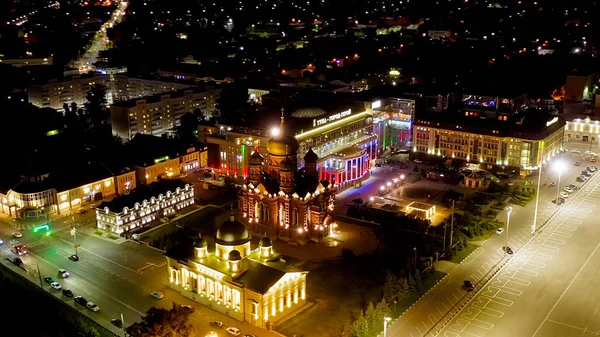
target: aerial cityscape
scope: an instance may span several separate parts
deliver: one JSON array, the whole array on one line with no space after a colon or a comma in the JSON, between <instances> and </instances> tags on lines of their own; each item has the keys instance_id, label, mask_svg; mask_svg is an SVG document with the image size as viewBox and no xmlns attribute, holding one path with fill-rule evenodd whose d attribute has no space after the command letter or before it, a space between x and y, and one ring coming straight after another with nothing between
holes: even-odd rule
<instances>
[{"instance_id":1,"label":"aerial cityscape","mask_svg":"<svg viewBox=\"0 0 600 337\"><path fill-rule=\"evenodd\" d=\"M595 0L303 0L185 0L0 0L0 125L3 160L0 175L0 312L7 334L47 337L435 337L590 337L600 335L600 232L593 227L600 202L600 88L600 30L596 23L600 6Z\"/></svg>"}]
</instances>

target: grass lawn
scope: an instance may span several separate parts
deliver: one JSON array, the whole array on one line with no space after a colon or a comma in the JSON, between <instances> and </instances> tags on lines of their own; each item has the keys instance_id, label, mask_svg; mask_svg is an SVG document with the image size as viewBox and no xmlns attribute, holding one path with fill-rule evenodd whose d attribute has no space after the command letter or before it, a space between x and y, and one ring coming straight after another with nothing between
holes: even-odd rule
<instances>
[{"instance_id":1,"label":"grass lawn","mask_svg":"<svg viewBox=\"0 0 600 337\"><path fill-rule=\"evenodd\" d=\"M480 246L476 245L475 245L468 243L467 246L460 251L458 251L456 255L454 255L450 261L455 263L459 263L465 259L472 252Z\"/></svg>"},{"instance_id":2,"label":"grass lawn","mask_svg":"<svg viewBox=\"0 0 600 337\"><path fill-rule=\"evenodd\" d=\"M325 261L320 263L306 263L303 268L310 270L307 279L307 294L310 300L317 303L313 307L288 320L277 326L276 330L288 336L306 337L318 336L322 337L331 336L339 337L345 326L350 324L370 302L376 303L382 298L382 288L385 276L385 271L375 270L369 270L359 271L353 268L347 269L343 268L338 261ZM405 310L445 274L438 272L434 272L423 279L423 286L411 296L396 304L390 303L390 307L394 312L396 317Z\"/></svg>"}]
</instances>

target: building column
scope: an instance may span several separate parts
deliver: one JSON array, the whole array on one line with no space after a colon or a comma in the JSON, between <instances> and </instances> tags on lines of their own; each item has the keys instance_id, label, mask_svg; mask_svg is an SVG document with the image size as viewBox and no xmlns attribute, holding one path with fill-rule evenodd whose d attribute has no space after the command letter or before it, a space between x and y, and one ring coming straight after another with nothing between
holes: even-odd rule
<instances>
[{"instance_id":1,"label":"building column","mask_svg":"<svg viewBox=\"0 0 600 337\"><path fill-rule=\"evenodd\" d=\"M279 294L279 308L280 312L283 312L284 310L284 300L283 295L284 297L283 291L280 291Z\"/></svg>"},{"instance_id":2,"label":"building column","mask_svg":"<svg viewBox=\"0 0 600 337\"><path fill-rule=\"evenodd\" d=\"M289 286L288 286L286 290L286 296L287 306L288 308L291 307L291 290Z\"/></svg>"},{"instance_id":3,"label":"building column","mask_svg":"<svg viewBox=\"0 0 600 337\"><path fill-rule=\"evenodd\" d=\"M293 299L295 304L299 303L298 302L299 296L299 292L297 284L296 284L294 288Z\"/></svg>"}]
</instances>

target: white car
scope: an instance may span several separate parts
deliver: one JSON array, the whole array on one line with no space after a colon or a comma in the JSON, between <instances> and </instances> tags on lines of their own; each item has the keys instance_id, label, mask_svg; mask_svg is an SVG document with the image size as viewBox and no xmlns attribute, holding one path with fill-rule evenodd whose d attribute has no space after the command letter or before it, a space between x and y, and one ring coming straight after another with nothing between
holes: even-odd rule
<instances>
[{"instance_id":1,"label":"white car","mask_svg":"<svg viewBox=\"0 0 600 337\"><path fill-rule=\"evenodd\" d=\"M560 193L559 195L564 198L568 198L569 196L569 194L565 192L560 192Z\"/></svg>"},{"instance_id":2,"label":"white car","mask_svg":"<svg viewBox=\"0 0 600 337\"><path fill-rule=\"evenodd\" d=\"M414 162L415 163L419 164L422 163L423 163L423 161L419 159L415 159Z\"/></svg>"},{"instance_id":3,"label":"white car","mask_svg":"<svg viewBox=\"0 0 600 337\"><path fill-rule=\"evenodd\" d=\"M496 232L496 234L502 234L504 232L504 228L498 228Z\"/></svg>"},{"instance_id":4,"label":"white car","mask_svg":"<svg viewBox=\"0 0 600 337\"><path fill-rule=\"evenodd\" d=\"M241 334L241 330L237 328L233 327L228 327L226 330L228 334L235 336L239 336Z\"/></svg>"},{"instance_id":5,"label":"white car","mask_svg":"<svg viewBox=\"0 0 600 337\"><path fill-rule=\"evenodd\" d=\"M22 238L23 236L23 234L19 232L15 232L11 234L13 235L12 236L15 238Z\"/></svg>"},{"instance_id":6,"label":"white car","mask_svg":"<svg viewBox=\"0 0 600 337\"><path fill-rule=\"evenodd\" d=\"M100 310L98 306L94 303L92 302L88 302L86 305L86 307L90 310L94 312L96 312Z\"/></svg>"},{"instance_id":7,"label":"white car","mask_svg":"<svg viewBox=\"0 0 600 337\"><path fill-rule=\"evenodd\" d=\"M57 290L61 290L62 288L60 284L56 282L52 282L50 285L53 289Z\"/></svg>"},{"instance_id":8,"label":"white car","mask_svg":"<svg viewBox=\"0 0 600 337\"><path fill-rule=\"evenodd\" d=\"M64 269L59 269L58 271L58 275L62 278L66 278L70 276L70 273Z\"/></svg>"},{"instance_id":9,"label":"white car","mask_svg":"<svg viewBox=\"0 0 600 337\"><path fill-rule=\"evenodd\" d=\"M565 191L569 193L573 193L575 191L570 187L568 186L564 188L564 192Z\"/></svg>"},{"instance_id":10,"label":"white car","mask_svg":"<svg viewBox=\"0 0 600 337\"><path fill-rule=\"evenodd\" d=\"M582 152L580 150L576 150L575 149L571 150L572 153L576 153L579 154Z\"/></svg>"},{"instance_id":11,"label":"white car","mask_svg":"<svg viewBox=\"0 0 600 337\"><path fill-rule=\"evenodd\" d=\"M150 295L156 299L162 299L164 298L164 294L160 292L156 291L153 291Z\"/></svg>"}]
</instances>

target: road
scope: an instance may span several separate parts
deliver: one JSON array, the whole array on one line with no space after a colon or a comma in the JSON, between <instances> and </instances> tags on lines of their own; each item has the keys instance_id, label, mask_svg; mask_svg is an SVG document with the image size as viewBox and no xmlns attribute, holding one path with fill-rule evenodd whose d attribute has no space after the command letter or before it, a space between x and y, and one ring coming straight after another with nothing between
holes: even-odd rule
<instances>
[{"instance_id":1,"label":"road","mask_svg":"<svg viewBox=\"0 0 600 337\"><path fill-rule=\"evenodd\" d=\"M100 51L107 49L108 39L106 33L106 29L110 28L119 23L123 20L128 5L128 1L121 1L118 6L111 15L110 19L102 25L100 29L94 36L88 49L74 61L72 62L71 66L80 70L80 72L87 72L93 69L93 63L95 63Z\"/></svg>"},{"instance_id":2,"label":"road","mask_svg":"<svg viewBox=\"0 0 600 337\"><path fill-rule=\"evenodd\" d=\"M526 207L513 206L511 217L510 228L502 234L493 236L475 253L469 257L454 269L445 279L389 326L387 335L397 337L409 336L414 337L426 335L433 329L438 327L438 322L446 320L448 312L452 310L457 303L465 301L466 292L462 288L463 280L470 280L476 284L491 277L490 270L495 270L505 263L507 259L502 249L505 244L506 236L509 235L508 246L517 252L531 237L531 227L535 205L535 201L531 201ZM575 178L580 174L581 168L590 163L584 162L580 155L568 152L558 156L554 161L560 160L565 163L566 168L562 174L560 189L569 184L573 183L579 186L584 184L575 182ZM542 186L540 190L538 220L538 224L545 223L560 207L550 202L556 198L557 187ZM542 175L542 182L558 180L558 173L549 166ZM582 161L583 166L579 167L574 166L575 161ZM500 219L506 221L506 212L501 212Z\"/></svg>"},{"instance_id":3,"label":"road","mask_svg":"<svg viewBox=\"0 0 600 337\"><path fill-rule=\"evenodd\" d=\"M600 201L600 175L596 175L588 183L532 241L526 245L511 260L471 301L438 336L537 336L542 337L585 336L600 336L600 294L597 290L600 285L600 280L597 276L600 271L600 233L597 229L598 223L596 218Z\"/></svg>"},{"instance_id":4,"label":"road","mask_svg":"<svg viewBox=\"0 0 600 337\"><path fill-rule=\"evenodd\" d=\"M49 237L28 229L21 230L24 236L18 240L27 246L29 253L22 258L27 273L5 259L16 257L9 249L11 234L17 230L14 225L3 223L0 227L0 236L5 242L0 248L0 261L12 269L39 284L38 265L42 277L47 275L52 277L64 287L72 290L75 296L80 295L98 305L101 311L94 313L74 303L73 299L66 298L58 291L52 290L47 283L42 282L43 288L55 295L114 331L119 331L109 323L112 318L119 318L122 313L127 326L138 320L151 306L170 308L173 302L195 306L196 311L190 316L190 322L195 328L198 336L203 336L213 329L208 325L211 320L223 321L225 325L238 327L245 333L252 333L258 336L276 336L271 333L234 319L205 307L182 296L169 288L165 259L161 251L131 242L118 244L90 235L83 234L81 229L76 236L71 236L71 216L52 223L52 233ZM74 243L82 245L78 248L79 262L69 261L68 256L74 253ZM60 279L57 274L60 267L70 272L71 276L66 279ZM156 290L164 293L165 299L156 300L150 296L150 292ZM88 212L82 215L77 215L76 221L87 221L94 213Z\"/></svg>"}]
</instances>

